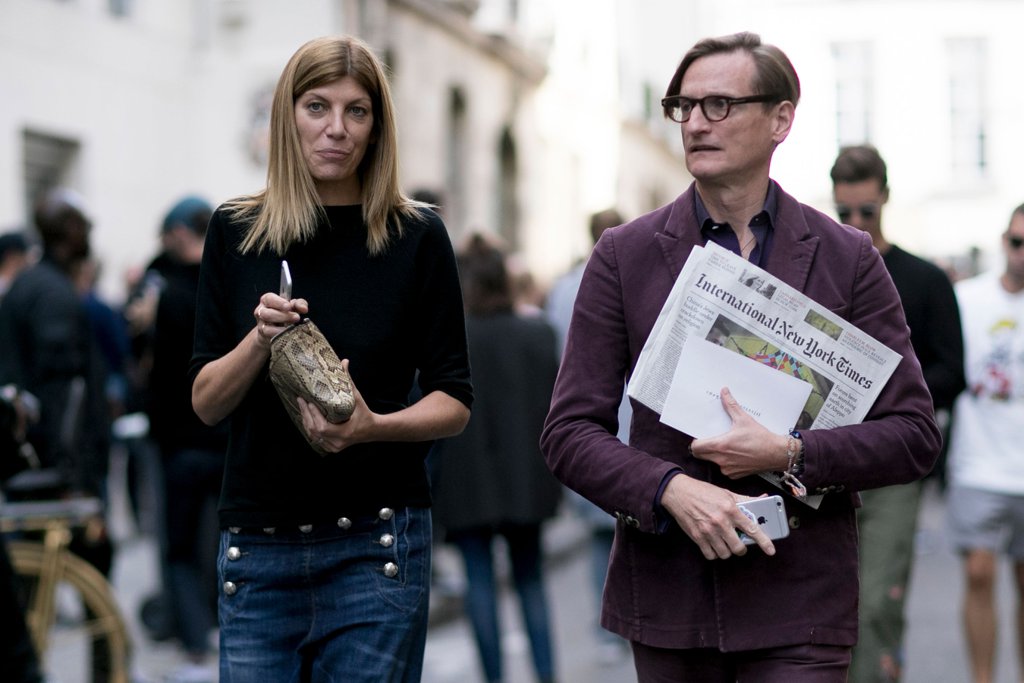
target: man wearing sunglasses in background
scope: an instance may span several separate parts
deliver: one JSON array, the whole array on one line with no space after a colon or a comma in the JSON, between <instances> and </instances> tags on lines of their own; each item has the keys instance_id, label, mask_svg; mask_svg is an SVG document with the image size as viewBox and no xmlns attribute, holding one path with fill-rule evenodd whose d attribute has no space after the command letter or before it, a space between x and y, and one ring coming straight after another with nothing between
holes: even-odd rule
<instances>
[{"instance_id":1,"label":"man wearing sunglasses in background","mask_svg":"<svg viewBox=\"0 0 1024 683\"><path fill-rule=\"evenodd\" d=\"M693 184L669 204L602 234L585 267L541 444L549 466L565 484L618 518L604 593L601 625L631 642L639 683L670 681L789 683L844 683L857 633L857 490L918 480L932 467L941 445L930 397L915 358L897 292L870 238L797 201L769 177L772 155L790 132L801 90L794 67L782 51L749 32L699 41L679 62L662 101L665 116L678 126ZM723 409L732 417L732 428L722 435L697 439L662 424L657 413L634 401L629 444L615 437L624 380L632 371L662 307L692 248L712 241L755 263L904 356L861 425L773 434L744 411L728 391L722 390ZM790 535L774 543L736 507L738 501L780 491L757 474L784 471L824 499L816 510L784 492ZM745 531L757 544L748 548L736 533Z\"/></svg>"},{"instance_id":2,"label":"man wearing sunglasses in background","mask_svg":"<svg viewBox=\"0 0 1024 683\"><path fill-rule=\"evenodd\" d=\"M842 147L831 170L836 213L840 221L866 232L881 255L899 294L911 334L911 342L931 394L936 414L946 416L964 387L963 346L959 313L952 283L939 267L907 252L887 241L882 228L882 210L889 197L886 163L872 145ZM860 547L860 627L858 643L854 650L849 679L851 683L877 683L900 680L904 623L904 604L911 568L921 489L921 480L906 484L863 491L858 520Z\"/></svg>"},{"instance_id":3,"label":"man wearing sunglasses in background","mask_svg":"<svg viewBox=\"0 0 1024 683\"><path fill-rule=\"evenodd\" d=\"M963 326L968 389L956 401L949 453L949 485L947 500L951 543L962 554L965 577L963 616L973 683L993 682L998 623L995 598L998 556L1008 555L1013 564L1012 580L1016 588L1017 657L1024 658L1024 531L1024 203L1013 210L1009 226L1001 237L1005 266L1002 272L991 271L957 283L956 290ZM1024 680L1024 662L1020 662L1016 680Z\"/></svg>"}]
</instances>

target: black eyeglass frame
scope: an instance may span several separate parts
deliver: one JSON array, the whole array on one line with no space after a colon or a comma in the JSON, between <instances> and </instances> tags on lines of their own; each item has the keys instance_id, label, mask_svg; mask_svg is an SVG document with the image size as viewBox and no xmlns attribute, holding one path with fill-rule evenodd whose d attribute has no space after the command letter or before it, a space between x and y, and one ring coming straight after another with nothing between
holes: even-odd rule
<instances>
[{"instance_id":1,"label":"black eyeglass frame","mask_svg":"<svg viewBox=\"0 0 1024 683\"><path fill-rule=\"evenodd\" d=\"M729 116L733 105L760 102L778 102L782 100L776 95L757 95L741 97L734 97L712 94L699 99L678 95L669 96L662 98L661 103L665 116L677 123L684 123L688 121L695 106L699 105L706 120L710 122L718 122L724 120ZM712 118L707 112L706 101L715 99L725 101L725 112L720 118ZM684 101L692 103L689 114L683 115L681 106ZM679 119L672 115L674 111L680 112Z\"/></svg>"}]
</instances>

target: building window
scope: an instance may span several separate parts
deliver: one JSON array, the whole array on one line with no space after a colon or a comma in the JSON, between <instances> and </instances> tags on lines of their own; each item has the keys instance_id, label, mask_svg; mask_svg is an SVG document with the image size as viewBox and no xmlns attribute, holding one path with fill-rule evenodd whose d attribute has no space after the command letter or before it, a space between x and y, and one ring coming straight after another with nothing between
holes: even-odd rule
<instances>
[{"instance_id":1,"label":"building window","mask_svg":"<svg viewBox=\"0 0 1024 683\"><path fill-rule=\"evenodd\" d=\"M445 190L444 194L449 199L446 209L446 217L458 235L461 231L466 218L465 169L467 161L468 127L465 96L460 88L454 86L449 95Z\"/></svg>"},{"instance_id":2,"label":"building window","mask_svg":"<svg viewBox=\"0 0 1024 683\"><path fill-rule=\"evenodd\" d=\"M872 133L870 115L870 106L873 88L872 75L872 52L870 42L847 42L834 44L832 49L836 75L836 123L837 145L841 146L870 142Z\"/></svg>"},{"instance_id":3,"label":"building window","mask_svg":"<svg viewBox=\"0 0 1024 683\"><path fill-rule=\"evenodd\" d=\"M950 71L950 106L951 162L954 179L980 179L986 176L987 165L986 86L985 78L986 46L983 38L954 38L947 42Z\"/></svg>"},{"instance_id":4,"label":"building window","mask_svg":"<svg viewBox=\"0 0 1024 683\"><path fill-rule=\"evenodd\" d=\"M74 185L80 148L77 141L25 130L22 139L24 158L24 196L27 213L26 224L31 224L32 208L37 200L48 190L54 187Z\"/></svg>"},{"instance_id":5,"label":"building window","mask_svg":"<svg viewBox=\"0 0 1024 683\"><path fill-rule=\"evenodd\" d=\"M518 229L519 225L518 186L518 164L515 140L510 129L505 127L500 139L498 152L499 166L497 194L498 200L498 218L497 222L499 234L512 250L520 249Z\"/></svg>"},{"instance_id":6,"label":"building window","mask_svg":"<svg viewBox=\"0 0 1024 683\"><path fill-rule=\"evenodd\" d=\"M132 0L108 0L109 4L109 11L112 16L119 17L128 17L131 11Z\"/></svg>"}]
</instances>

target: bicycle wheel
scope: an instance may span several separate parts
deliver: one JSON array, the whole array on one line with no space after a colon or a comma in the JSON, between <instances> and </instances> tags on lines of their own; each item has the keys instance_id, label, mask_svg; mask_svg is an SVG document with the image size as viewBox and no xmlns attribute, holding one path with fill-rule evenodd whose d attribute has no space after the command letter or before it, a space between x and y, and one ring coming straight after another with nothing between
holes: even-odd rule
<instances>
[{"instance_id":1,"label":"bicycle wheel","mask_svg":"<svg viewBox=\"0 0 1024 683\"><path fill-rule=\"evenodd\" d=\"M37 543L11 540L8 545L11 560L24 592L27 622L45 672L52 673L57 670L71 672L95 683L128 683L129 657L130 646L124 621L109 584L104 576L92 566L66 550L57 565L57 575L48 590L40 584L45 558L43 545ZM60 585L69 586L81 602L82 614L70 619L58 619L54 603L55 595Z\"/></svg>"}]
</instances>

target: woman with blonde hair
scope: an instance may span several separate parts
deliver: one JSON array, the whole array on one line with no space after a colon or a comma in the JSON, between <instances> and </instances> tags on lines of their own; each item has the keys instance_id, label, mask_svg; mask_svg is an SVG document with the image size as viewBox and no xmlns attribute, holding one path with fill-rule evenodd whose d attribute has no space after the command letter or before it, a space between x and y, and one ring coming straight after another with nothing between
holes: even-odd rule
<instances>
[{"instance_id":1,"label":"woman with blonde hair","mask_svg":"<svg viewBox=\"0 0 1024 683\"><path fill-rule=\"evenodd\" d=\"M286 66L274 93L267 186L262 192L227 202L215 212L208 231L199 292L195 346L191 369L193 407L208 425L229 419L231 434L219 507L222 531L218 560L221 681L416 681L420 679L427 621L431 542L430 495L424 459L432 440L458 434L467 422L472 399L462 303L453 249L441 219L429 208L406 197L399 189L395 116L384 68L366 44L351 37L326 37L302 45ZM331 424L317 407L300 400L302 430L293 425L267 377L271 338L309 314L327 338L352 376L357 407L347 422ZM294 280L294 299L277 291L282 258L288 261ZM408 405L415 375L424 398ZM306 440L328 453L320 456Z\"/></svg>"}]
</instances>

